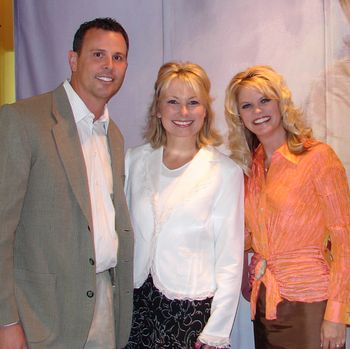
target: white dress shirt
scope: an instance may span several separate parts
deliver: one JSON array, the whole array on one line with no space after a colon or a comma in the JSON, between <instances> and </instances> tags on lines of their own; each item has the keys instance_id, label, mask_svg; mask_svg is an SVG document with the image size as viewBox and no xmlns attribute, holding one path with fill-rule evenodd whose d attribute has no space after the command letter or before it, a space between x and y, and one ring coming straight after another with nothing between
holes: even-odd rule
<instances>
[{"instance_id":1,"label":"white dress shirt","mask_svg":"<svg viewBox=\"0 0 350 349\"><path fill-rule=\"evenodd\" d=\"M86 166L92 211L94 242L95 248L96 272L102 272L112 267L116 266L117 260L118 239L115 229L115 211L112 199L113 185L111 162L107 138L107 134L109 119L107 105L105 108L104 113L98 120L94 121L95 116L89 111L85 104L76 93L68 81L64 81L64 85L74 116L78 131Z\"/></svg>"},{"instance_id":2,"label":"white dress shirt","mask_svg":"<svg viewBox=\"0 0 350 349\"><path fill-rule=\"evenodd\" d=\"M198 300L213 296L210 318L199 338L202 342L217 346L227 346L237 307L240 292L244 244L244 187L242 170L230 159L210 146L201 148L192 161L179 171L178 175L169 181L162 179L162 166L163 148L153 149L147 144L128 151L126 155L126 193L135 235L134 268L134 280L136 289L141 287L150 272L156 287L166 296L171 299L183 299ZM170 184L161 196L161 183Z\"/></svg>"}]
</instances>

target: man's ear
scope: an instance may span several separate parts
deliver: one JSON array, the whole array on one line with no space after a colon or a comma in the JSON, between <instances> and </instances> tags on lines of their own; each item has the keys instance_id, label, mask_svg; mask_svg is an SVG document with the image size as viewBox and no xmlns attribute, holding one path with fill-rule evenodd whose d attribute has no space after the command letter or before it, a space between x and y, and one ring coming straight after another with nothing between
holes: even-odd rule
<instances>
[{"instance_id":1,"label":"man's ear","mask_svg":"<svg viewBox=\"0 0 350 349\"><path fill-rule=\"evenodd\" d=\"M77 67L78 53L72 50L68 52L68 59L71 71L74 72L77 70Z\"/></svg>"}]
</instances>

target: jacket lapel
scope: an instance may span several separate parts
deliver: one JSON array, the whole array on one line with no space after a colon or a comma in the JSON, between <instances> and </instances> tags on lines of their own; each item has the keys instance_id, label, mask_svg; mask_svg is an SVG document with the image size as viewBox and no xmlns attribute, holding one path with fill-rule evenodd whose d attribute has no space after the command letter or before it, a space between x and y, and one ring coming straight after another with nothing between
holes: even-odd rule
<instances>
[{"instance_id":1,"label":"jacket lapel","mask_svg":"<svg viewBox=\"0 0 350 349\"><path fill-rule=\"evenodd\" d=\"M159 188L160 174L162 162L163 152L163 147L159 147L161 148L156 149L153 151L151 153L146 164L146 174L147 178L146 180L150 188L152 195L153 195L159 192Z\"/></svg>"},{"instance_id":2,"label":"jacket lapel","mask_svg":"<svg viewBox=\"0 0 350 349\"><path fill-rule=\"evenodd\" d=\"M111 164L113 180L113 198L114 204L116 208L121 201L117 199L125 192L123 190L125 177L124 172L124 158L123 139L121 134L114 122L110 119L107 136L108 141L111 160Z\"/></svg>"},{"instance_id":3,"label":"jacket lapel","mask_svg":"<svg viewBox=\"0 0 350 349\"><path fill-rule=\"evenodd\" d=\"M65 91L62 85L53 91L53 105L52 112L57 122L52 131L59 155L61 159L69 182L73 192L91 228L93 227L92 221L91 206L86 168L75 120Z\"/></svg>"}]
</instances>

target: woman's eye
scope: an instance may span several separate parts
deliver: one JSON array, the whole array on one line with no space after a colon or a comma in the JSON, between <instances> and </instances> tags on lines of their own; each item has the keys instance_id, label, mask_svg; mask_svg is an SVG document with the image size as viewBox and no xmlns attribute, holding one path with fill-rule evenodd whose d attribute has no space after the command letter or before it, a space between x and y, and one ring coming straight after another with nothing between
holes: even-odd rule
<instances>
[{"instance_id":1,"label":"woman's eye","mask_svg":"<svg viewBox=\"0 0 350 349\"><path fill-rule=\"evenodd\" d=\"M262 98L261 103L265 104L266 103L267 103L271 101L271 99L267 98Z\"/></svg>"},{"instance_id":2,"label":"woman's eye","mask_svg":"<svg viewBox=\"0 0 350 349\"><path fill-rule=\"evenodd\" d=\"M200 104L199 101L195 100L191 100L189 103L189 105L193 106L196 105Z\"/></svg>"},{"instance_id":3,"label":"woman's eye","mask_svg":"<svg viewBox=\"0 0 350 349\"><path fill-rule=\"evenodd\" d=\"M250 105L248 102L247 104L243 104L241 107L241 109L247 109L251 106Z\"/></svg>"},{"instance_id":4,"label":"woman's eye","mask_svg":"<svg viewBox=\"0 0 350 349\"><path fill-rule=\"evenodd\" d=\"M177 104L177 101L173 99L169 100L166 102L169 104Z\"/></svg>"}]
</instances>

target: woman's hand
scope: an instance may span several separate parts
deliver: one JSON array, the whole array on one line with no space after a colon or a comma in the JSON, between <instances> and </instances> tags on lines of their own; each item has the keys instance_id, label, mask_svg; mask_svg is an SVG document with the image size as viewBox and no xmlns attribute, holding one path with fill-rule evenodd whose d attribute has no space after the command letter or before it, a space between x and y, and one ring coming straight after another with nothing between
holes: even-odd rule
<instances>
[{"instance_id":1,"label":"woman's hand","mask_svg":"<svg viewBox=\"0 0 350 349\"><path fill-rule=\"evenodd\" d=\"M194 349L226 349L224 348L219 348L215 346L211 346L203 343L201 341L197 340L197 342L195 344Z\"/></svg>"},{"instance_id":2,"label":"woman's hand","mask_svg":"<svg viewBox=\"0 0 350 349\"><path fill-rule=\"evenodd\" d=\"M325 320L324 320L321 327L321 347L324 349L338 349L343 348L346 338L346 326L345 324L337 323Z\"/></svg>"},{"instance_id":3,"label":"woman's hand","mask_svg":"<svg viewBox=\"0 0 350 349\"><path fill-rule=\"evenodd\" d=\"M20 324L16 323L8 326L0 326L0 348L3 349L27 349L27 346L24 332L22 327Z\"/></svg>"}]
</instances>

